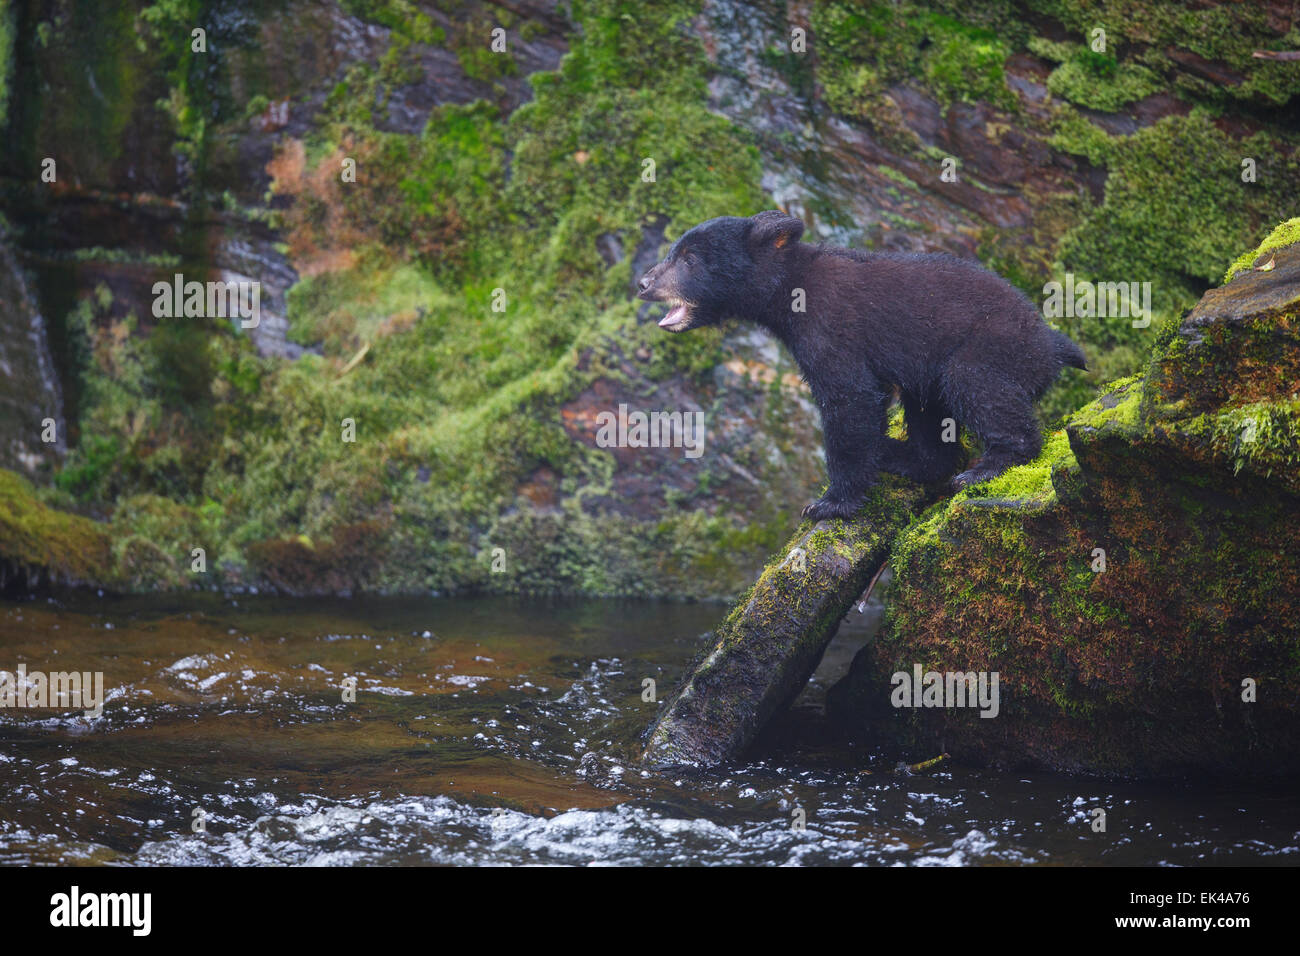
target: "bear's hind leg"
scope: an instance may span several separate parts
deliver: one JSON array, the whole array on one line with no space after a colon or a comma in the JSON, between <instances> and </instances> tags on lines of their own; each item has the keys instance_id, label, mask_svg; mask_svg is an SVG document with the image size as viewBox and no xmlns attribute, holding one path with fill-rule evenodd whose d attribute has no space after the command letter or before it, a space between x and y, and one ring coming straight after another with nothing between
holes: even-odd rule
<instances>
[{"instance_id":1,"label":"bear's hind leg","mask_svg":"<svg viewBox=\"0 0 1300 956\"><path fill-rule=\"evenodd\" d=\"M1003 379L984 379L965 392L950 395L960 421L984 441L984 453L970 467L953 478L952 485L957 489L989 480L1011 467L1031 461L1041 449L1042 438L1032 401L1016 383Z\"/></svg>"}]
</instances>

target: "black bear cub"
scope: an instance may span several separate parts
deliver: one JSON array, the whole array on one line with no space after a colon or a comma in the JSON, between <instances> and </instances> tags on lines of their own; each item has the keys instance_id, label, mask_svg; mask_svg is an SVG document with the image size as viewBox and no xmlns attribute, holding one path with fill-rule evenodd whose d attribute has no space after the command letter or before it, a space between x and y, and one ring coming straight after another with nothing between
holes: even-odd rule
<instances>
[{"instance_id":1,"label":"black bear cub","mask_svg":"<svg viewBox=\"0 0 1300 956\"><path fill-rule=\"evenodd\" d=\"M783 213L771 210L749 218L720 217L694 227L674 243L665 259L639 280L639 297L671 306L658 325L675 333L733 318L754 321L783 341L803 373L821 413L829 478L828 491L802 512L814 520L852 515L880 469L928 482L950 476L963 464L952 418L983 440L984 454L952 480L955 487L984 481L1037 455L1042 440L1033 405L1066 365L1085 369L1085 358L1076 343L1047 325L1031 302L1007 281L975 264L946 255L873 253L800 243L804 223ZM904 442L886 436L886 415L896 388L902 400L908 438Z\"/></svg>"}]
</instances>

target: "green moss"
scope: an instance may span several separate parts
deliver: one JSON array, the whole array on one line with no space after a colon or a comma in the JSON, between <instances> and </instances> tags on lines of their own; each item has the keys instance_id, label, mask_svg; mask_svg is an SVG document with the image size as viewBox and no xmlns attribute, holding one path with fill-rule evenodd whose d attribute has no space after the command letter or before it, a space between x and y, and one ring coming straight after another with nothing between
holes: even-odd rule
<instances>
[{"instance_id":1,"label":"green moss","mask_svg":"<svg viewBox=\"0 0 1300 956\"><path fill-rule=\"evenodd\" d=\"M221 513L221 506L211 501L201 512L157 495L137 495L119 501L112 518L114 563L125 587L134 590L176 590L209 584L216 576L193 570L194 549L203 548L205 565L214 569L221 559L220 540L206 528L202 515L212 521Z\"/></svg>"},{"instance_id":2,"label":"green moss","mask_svg":"<svg viewBox=\"0 0 1300 956\"><path fill-rule=\"evenodd\" d=\"M1196 294L1222 276L1223 250L1242 247L1261 221L1274 221L1300 204L1300 170L1294 159L1279 153L1268 136L1258 134L1242 142L1228 137L1202 111L1186 116L1168 116L1128 137L1112 152L1104 202L1062 239L1061 258L1067 267L1087 274L1153 281L1162 296ZM1261 169L1268 169L1269 189L1240 181L1242 156L1255 157ZM1180 197L1176 205L1166 202L1169 195Z\"/></svg>"},{"instance_id":3,"label":"green moss","mask_svg":"<svg viewBox=\"0 0 1300 956\"><path fill-rule=\"evenodd\" d=\"M505 51L497 52L491 49L491 33L502 26L499 22L483 17L477 17L470 20L456 38L452 45L462 69L468 77L482 81L488 81L518 74L518 66L510 52L508 42ZM508 10L501 13L508 16Z\"/></svg>"},{"instance_id":4,"label":"green moss","mask_svg":"<svg viewBox=\"0 0 1300 956\"><path fill-rule=\"evenodd\" d=\"M107 583L114 579L110 537L104 527L86 518L61 512L49 507L39 500L30 484L15 473L0 468L0 578L12 579L20 574L30 586L41 579L72 583Z\"/></svg>"},{"instance_id":5,"label":"green moss","mask_svg":"<svg viewBox=\"0 0 1300 956\"><path fill-rule=\"evenodd\" d=\"M8 118L8 107L10 92L10 82L13 70L14 35L16 14L11 0L0 0L0 131L6 127Z\"/></svg>"},{"instance_id":6,"label":"green moss","mask_svg":"<svg viewBox=\"0 0 1300 956\"><path fill-rule=\"evenodd\" d=\"M1209 432L1212 444L1218 452L1233 462L1234 475L1245 469L1262 477L1296 478L1300 472L1300 398L1288 401L1250 404L1225 409L1213 415L1199 426Z\"/></svg>"},{"instance_id":7,"label":"green moss","mask_svg":"<svg viewBox=\"0 0 1300 956\"><path fill-rule=\"evenodd\" d=\"M1140 421L1142 390L1139 385L1140 377L1134 376L1112 384L1101 398L1069 416L1068 423L1072 428L1099 431L1105 428L1131 429L1137 427Z\"/></svg>"},{"instance_id":8,"label":"green moss","mask_svg":"<svg viewBox=\"0 0 1300 956\"><path fill-rule=\"evenodd\" d=\"M342 0L342 6L350 13L362 19L385 26L406 38L430 45L441 45L446 41L445 32L434 24L427 14L420 11L417 5L407 0Z\"/></svg>"},{"instance_id":9,"label":"green moss","mask_svg":"<svg viewBox=\"0 0 1300 956\"><path fill-rule=\"evenodd\" d=\"M671 338L636 323L627 260L611 268L600 255L599 237L614 236L630 254L649 220L662 218L673 235L707 215L756 211L765 206L756 152L747 137L708 109L703 47L680 26L698 11L691 2L642 7L608 0L573 5L578 29L559 71L532 77L534 99L510 117L488 103L438 107L418 137L377 130L377 108L401 80L420 26L399 3L352 7L397 31L378 69L357 65L328 99L308 137L308 163L284 220L291 256L345 246L351 258L301 281L287 297L292 339L320 351L290 363L261 358L234 328L213 328L196 356L209 365L210 414L182 418L173 414L154 341L106 303L83 302L67 319L81 347L86 394L82 435L57 481L77 501L107 509L117 500L142 528L120 541L119 555L134 586L189 586L188 539L206 540L212 582L241 583L260 573L300 592L338 584L329 561L343 561L357 527L370 528L364 586L406 591L470 589L716 596L736 590L746 565L780 541L790 517L776 507L738 521L691 509L709 481L647 525L586 504L611 496L612 457L568 433L558 410L598 379L618 382L710 373L720 361L720 332ZM539 469L554 475L555 511L536 513L518 490ZM336 173L340 154L357 158L358 182L342 185ZM505 547L511 573L494 575L480 555ZM356 422L357 443L341 440L344 418ZM655 161L654 181L643 180L646 158ZM181 510L165 516L164 498Z\"/></svg>"},{"instance_id":10,"label":"green moss","mask_svg":"<svg viewBox=\"0 0 1300 956\"><path fill-rule=\"evenodd\" d=\"M1010 51L1004 32L959 19L952 10L936 11L921 3L856 3L833 0L814 5L811 19L818 60L818 75L827 103L836 111L885 129L892 125L889 98L883 95L887 87L905 78L920 80L942 103L986 101L1005 109L1016 109L1017 100L1006 84L1003 64Z\"/></svg>"},{"instance_id":11,"label":"green moss","mask_svg":"<svg viewBox=\"0 0 1300 956\"><path fill-rule=\"evenodd\" d=\"M1027 43L1030 51L1061 64L1049 75L1047 87L1054 95L1086 108L1114 113L1127 104L1152 94L1164 88L1164 83L1154 71L1143 65L1130 61L1119 62L1113 52L1102 54L1093 52L1087 45L1055 42L1036 36Z\"/></svg>"},{"instance_id":12,"label":"green moss","mask_svg":"<svg viewBox=\"0 0 1300 956\"><path fill-rule=\"evenodd\" d=\"M447 43L485 80L496 65L474 59L486 48L485 21L444 37L413 2L348 0L346 9L394 31L380 63L355 66L328 99L308 137L306 184L285 214L291 257L343 248L355 258L303 280L288 296L292 338L321 352L291 364L261 358L230 328L190 340L171 327L150 342L136 322L101 303L82 304L69 319L85 350L86 412L58 486L88 507L165 497L184 509L180 526L215 500L223 504L199 529L221 541L219 564L244 572L257 552L268 567L322 570L291 543L306 534L317 558L361 523L374 518L374 585L408 590L467 587L645 592L649 580L678 593L720 593L744 575L736 570L774 545L790 516L774 508L735 522L692 510L711 486L705 473L649 524L612 518L599 503L611 493L612 458L571 435L558 412L598 381L642 388L685 373L711 394L722 332L664 337L627 302L631 257L651 220L667 220L669 240L704 216L751 212L767 204L752 138L709 109L707 57L691 27L699 3L575 2L569 52L557 71L532 77L534 100L509 117L491 103L438 107L416 137L383 131L384 102L411 77L419 43ZM1032 258L995 249L1029 291L1051 274L1053 245L1064 223L1081 223L1065 245L1062 265L1104 278L1170 280L1157 294L1170 317L1222 263L1223 248L1287 206L1288 142L1275 134L1248 140L1268 184L1238 186L1239 147L1217 132L1210 113L1111 138L1067 104L1057 110L1057 143L1109 170L1105 204L1066 209L1032 239ZM945 103L976 98L1011 109L1002 60L1026 41L1029 28L1015 4L836 2L812 8L817 75L831 107L884 129L915 151L883 90L901 81L916 84ZM81 99L45 112L45 127L72 143L78 124L118 137L93 157L120 151L131 109L150 76L167 72L179 138L211 146L266 106L269 91L253 85L239 109L226 109L219 62L210 101L180 47L125 56L123 35L167 33L194 11L188 0L151 5L147 14L105 20L106 52L51 36L54 59L70 86L83 94L87 71L105 86L104 124L87 123ZM1076 406L1097 380L1132 372L1153 332L1096 322L1065 329L1086 346L1092 376L1070 371L1046 403L1051 417ZM1158 56L1094 62L1071 45L1060 59L1093 71L1105 96L1131 92L1130 65L1159 73ZM1027 467L965 497L1030 496L1045 490L1042 470ZM538 515L517 492L539 470L553 475L556 504ZM478 555L505 540L519 575L491 576ZM330 166L346 148L364 174L342 189ZM160 519L136 537L176 561ZM168 577L171 567L141 545L139 566ZM811 93L813 56L786 65ZM344 416L358 423L357 446L339 440ZM179 415L188 387L197 392L196 414ZM922 521L916 538L928 541L938 526ZM603 256L614 243L624 258L611 267ZM905 191L916 184L881 167ZM1170 193L1191 204L1171 212ZM1191 31L1197 50L1211 39ZM1036 207L1064 200L1033 196Z\"/></svg>"},{"instance_id":13,"label":"green moss","mask_svg":"<svg viewBox=\"0 0 1300 956\"><path fill-rule=\"evenodd\" d=\"M1058 108L1053 115L1053 132L1048 141L1049 145L1064 152L1082 156L1095 166L1108 166L1115 154L1118 141L1073 108Z\"/></svg>"},{"instance_id":14,"label":"green moss","mask_svg":"<svg viewBox=\"0 0 1300 956\"><path fill-rule=\"evenodd\" d=\"M1185 51L1206 60L1222 64L1242 78L1240 83L1213 83L1186 72L1179 74L1178 89L1186 95L1223 104L1242 100L1284 104L1300 90L1300 77L1289 63L1256 58L1251 54L1260 49L1288 50L1300 43L1300 30L1295 25L1279 38L1265 6L1254 4L1217 4L1142 2L1131 0L1025 0L1030 10L1063 23L1076 36L1091 38L1093 29L1100 27L1106 31L1108 51L1134 49ZM1147 58L1158 63L1161 57L1147 54Z\"/></svg>"},{"instance_id":15,"label":"green moss","mask_svg":"<svg viewBox=\"0 0 1300 956\"><path fill-rule=\"evenodd\" d=\"M142 9L139 14L140 29L135 41L141 52L153 51L163 65L171 85L168 98L160 104L172 118L177 134L176 151L189 159L200 172L204 169L209 122L214 113L213 106L222 95L213 81L212 65L221 55L221 46L213 35L207 38L208 51L196 54L192 46L192 30L201 23L209 33L213 32L211 24L205 20L202 0L158 0Z\"/></svg>"},{"instance_id":16,"label":"green moss","mask_svg":"<svg viewBox=\"0 0 1300 956\"><path fill-rule=\"evenodd\" d=\"M1264 264L1261 260L1265 254L1300 241L1300 218L1293 218L1279 224L1255 249L1240 256L1230 265L1223 279L1224 284L1229 282L1238 274L1254 267L1257 263Z\"/></svg>"},{"instance_id":17,"label":"green moss","mask_svg":"<svg viewBox=\"0 0 1300 956\"><path fill-rule=\"evenodd\" d=\"M95 247L73 249L67 256L75 262L91 262L171 267L181 265L183 261L180 256L172 253L141 253L118 248Z\"/></svg>"},{"instance_id":18,"label":"green moss","mask_svg":"<svg viewBox=\"0 0 1300 956\"><path fill-rule=\"evenodd\" d=\"M1071 467L1075 462L1066 434L1062 429L1051 434L1046 440L1040 453L1032 462L1008 469L1000 475L979 485L965 489L953 498L954 503L971 498L1008 499L1049 499L1054 493L1051 480L1051 474L1054 467Z\"/></svg>"},{"instance_id":19,"label":"green moss","mask_svg":"<svg viewBox=\"0 0 1300 956\"><path fill-rule=\"evenodd\" d=\"M1003 39L993 31L969 26L944 14L931 14L923 19L924 36L931 42L922 56L922 74L930 87L938 94L941 102L986 102L1004 109L1015 109L1018 101L1006 84L1003 64L1010 51Z\"/></svg>"}]
</instances>

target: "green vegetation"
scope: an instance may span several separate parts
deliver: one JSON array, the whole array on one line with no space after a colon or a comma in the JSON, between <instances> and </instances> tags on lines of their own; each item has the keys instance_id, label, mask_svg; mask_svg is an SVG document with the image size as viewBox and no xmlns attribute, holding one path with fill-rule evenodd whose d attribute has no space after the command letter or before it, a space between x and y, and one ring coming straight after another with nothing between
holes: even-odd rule
<instances>
[{"instance_id":1,"label":"green vegetation","mask_svg":"<svg viewBox=\"0 0 1300 956\"><path fill-rule=\"evenodd\" d=\"M273 164L273 193L294 200L283 218L291 258L312 270L288 295L291 338L321 350L290 363L260 357L234 328L217 327L201 340L168 341L163 327L142 336L142 317L116 309L106 289L66 318L84 360L83 439L70 454L58 485L84 507L138 516L142 529L118 549L134 562L124 573L133 584L175 584L189 551L181 534L153 555L153 529L178 528L207 543L210 567L229 583L264 575L292 591L340 586L330 571L346 552L353 574L342 586L417 591L477 587L631 593L680 585L682 594L721 594L734 587L744 569L718 555L763 554L786 530L784 509L750 516L742 523L697 512L698 502L677 500L650 535L638 523L592 511L582 502L609 493L612 460L567 432L557 410L602 376L638 389L685 369L704 380L721 359L717 332L667 340L636 325L625 291L632 277L627 259L608 267L597 240L612 235L630 256L647 222L665 221L670 237L705 216L762 209L756 151L731 125L706 109L702 50L679 26L695 8L683 2L628 20L628 5L610 1L575 5L575 44L557 72L533 77L534 100L508 116L487 103L439 107L417 137L377 128L389 91L400 82L411 37L428 35L417 16L378 66L356 65L332 92L300 154L288 143ZM517 490L538 470L554 475L557 513L516 512ZM177 113L180 138L222 137L223 127L188 126ZM492 578L487 557L496 546L507 550L507 574ZM629 379L622 355L648 352ZM377 18L403 12L401 3L367 8ZM340 178L344 159L355 160L356 183ZM344 418L355 422L356 443L343 441ZM240 123L258 112L248 105L230 113ZM365 548L345 551L364 529Z\"/></svg>"},{"instance_id":2,"label":"green vegetation","mask_svg":"<svg viewBox=\"0 0 1300 956\"><path fill-rule=\"evenodd\" d=\"M1300 398L1282 402L1256 403L1226 409L1212 418L1213 442L1216 450L1232 460L1234 474L1238 474L1245 468L1265 478L1296 473L1300 468Z\"/></svg>"},{"instance_id":3,"label":"green vegetation","mask_svg":"<svg viewBox=\"0 0 1300 956\"><path fill-rule=\"evenodd\" d=\"M1300 471L1300 398L1296 394L1295 307L1262 306L1256 316L1224 318L1224 298L1258 302L1270 280L1253 273L1239 278L1204 309L1194 337L1164 333L1146 370L1113 384L1048 440L1039 459L935 505L899 537L892 562L896 578L884 631L853 670L855 718L867 714L884 676L915 661L960 661L963 668L1000 672L1006 690L1005 727L994 734L969 715L910 714L871 724L871 731L926 751L939 739L969 759L1143 776L1181 775L1194 767L1234 773L1251 766L1240 745L1247 738L1285 747L1295 708L1289 703L1265 729L1239 700L1239 674L1268 673L1281 686L1297 678L1295 595L1300 594L1300 531L1291 519ZM1295 258L1278 267L1295 277Z\"/></svg>"},{"instance_id":4,"label":"green vegetation","mask_svg":"<svg viewBox=\"0 0 1300 956\"><path fill-rule=\"evenodd\" d=\"M891 113L892 101L883 95L888 86L910 76L920 77L942 103L986 101L1005 109L1014 109L1017 101L1005 83L1003 63L1010 50L1001 32L970 24L944 13L927 10L923 3L861 3L833 0L816 4L811 13L819 64L819 78L825 90L826 102L832 109L869 123L878 123L882 112Z\"/></svg>"},{"instance_id":5,"label":"green vegetation","mask_svg":"<svg viewBox=\"0 0 1300 956\"><path fill-rule=\"evenodd\" d=\"M0 131L7 125L11 75L13 71L14 34L16 12L11 0L0 0Z\"/></svg>"},{"instance_id":6,"label":"green vegetation","mask_svg":"<svg viewBox=\"0 0 1300 956\"><path fill-rule=\"evenodd\" d=\"M332 74L322 88L300 89L290 48L278 72L266 69L260 43L286 29L275 4L246 19L216 17L201 0L167 0L87 18L79 7L42 25L33 47L41 88L10 94L14 5L0 0L0 106L23 103L22 151L59 156L60 179L102 192L123 182L127 144L181 161L175 196L129 198L152 215L178 199L185 209L174 250L87 248L57 254L58 279L95 293L53 316L73 358L72 449L56 482L58 503L135 527L114 548L130 586L186 586L190 545L206 547L215 582L238 584L270 579L291 590L492 588L701 595L732 591L789 528L791 495L768 488L734 513L717 507L716 484L744 471L766 482L769 451L734 452L735 466L705 463L665 490L651 517L622 514L615 459L588 439L590 412L622 399L673 395L683 382L703 401L711 430L732 428L719 330L669 337L641 320L628 296L633 257L660 228L668 241L707 216L750 213L772 204L759 187L765 168L751 135L711 110L698 1L574 0L559 69L529 77L530 101L511 109L520 63L487 47L494 26L535 37L553 27L491 5L344 0L345 11L388 30L387 47ZM1132 375L1237 250L1300 207L1297 137L1274 108L1299 91L1294 66L1251 58L1253 49L1294 47L1295 31L1278 40L1255 8L1118 1L821 0L811 6L810 56L762 51L814 105L869 127L885 154L870 161L896 199L928 190L917 169L948 153L910 127L889 90L907 83L938 103L949 132L987 138L989 155L960 155L962 186L985 201L1019 195L1029 221L1011 228L974 218L970 247L1038 302L1049 279L1152 283L1153 323L1136 329L1128 315L1053 319L1086 349L1090 371L1068 371L1041 405L1050 426L1093 398L1100 383ZM294 362L263 356L233 324L159 321L95 269L203 272L215 246L242 229L273 233L300 278L287 294L288 340L309 350ZM445 48L491 100L437 105L417 133L395 131L401 93L420 81L430 45ZM1070 466L1057 431L1039 460L961 498L1044 498L1054 474ZM790 434L791 389L777 381L763 394L757 428L772 439L784 467L807 456L808 436ZM1123 136L1093 122L1091 110L1121 114L1154 92L1174 93L1179 107ZM1010 187L991 166L1022 143L1025 154L1056 152ZM911 233L931 225L911 203L879 210L880 223ZM310 95L320 106L307 129L267 121L271 105L290 99L296 120ZM238 161L250 149L273 149L269 190ZM1231 71L1241 81L1214 83L1184 53ZM331 25L303 14L292 25L318 43ZM1045 79L1050 98L1022 99L1023 77ZM1294 220L1259 247L1261 254L1293 239ZM190 49L194 27L207 28L208 54ZM492 574L489 555L507 550L507 574ZM1096 26L1108 31L1105 53L1087 46ZM1242 181L1243 157L1255 160L1256 182ZM343 441L345 418L355 423L356 443Z\"/></svg>"},{"instance_id":7,"label":"green vegetation","mask_svg":"<svg viewBox=\"0 0 1300 956\"><path fill-rule=\"evenodd\" d=\"M1033 53L1060 64L1048 78L1048 88L1051 93L1082 107L1111 112L1162 89L1164 84L1153 70L1139 63L1128 61L1120 62L1113 53L1094 53L1088 45L1060 43L1034 36L1027 45Z\"/></svg>"},{"instance_id":8,"label":"green vegetation","mask_svg":"<svg viewBox=\"0 0 1300 956\"><path fill-rule=\"evenodd\" d=\"M1061 256L1066 265L1096 276L1108 270L1158 282L1162 292L1185 304L1223 275L1224 249L1235 249L1247 244L1263 223L1277 220L1277 210L1300 206L1300 160L1278 150L1270 136L1260 133L1243 141L1231 138L1219 130L1203 110L1184 117L1169 117L1115 142L1108 158L1110 170L1104 202L1083 219L1062 241ZM1253 157L1267 184L1242 182L1242 157Z\"/></svg>"},{"instance_id":9,"label":"green vegetation","mask_svg":"<svg viewBox=\"0 0 1300 956\"><path fill-rule=\"evenodd\" d=\"M1055 493L1050 479L1054 468L1068 468L1074 466L1075 462L1065 432L1060 430L1051 434L1045 441L1039 456L1032 462L1008 470L990 481L963 490L954 499L967 500L977 498L1020 500L1049 498Z\"/></svg>"},{"instance_id":10,"label":"green vegetation","mask_svg":"<svg viewBox=\"0 0 1300 956\"><path fill-rule=\"evenodd\" d=\"M1153 319L1149 328L1134 328L1127 317L1057 319L1061 329L1083 345L1089 361L1088 373L1067 372L1041 405L1044 422L1054 422L1087 401L1101 383L1136 372L1154 339L1222 275L1224 250L1243 247L1265 226L1300 209L1300 142L1288 123L1257 111L1263 129L1243 137L1220 127L1218 118L1246 101L1283 104L1300 89L1295 69L1251 56L1258 49L1293 49L1300 39L1296 29L1278 41L1262 9L1244 6L1158 3L1139 0L1029 0L1034 13L1069 30L1070 42L1038 34L1025 18L1022 4L1008 2L974 5L938 0L887 3L870 0L823 0L812 8L813 43L827 107L871 127L883 143L906 158L932 163L935 155L904 124L888 88L902 82L916 87L946 107L957 101L984 103L1009 112L1009 123L1106 171L1101 202L1088 192L1043 194L1026 185L1026 198L1036 206L1032 240L989 232L978 248L984 261L1038 300L1044 282L1072 273L1077 280L1151 282ZM1054 99L1048 127L1029 117L1005 81L1006 60L1023 51L1054 65L1046 84ZM1189 115L1168 115L1127 135L1112 135L1078 109L1117 112L1157 92L1172 92L1191 107ZM1236 78L1214 84L1175 57L1219 62ZM963 177L978 186L980 174L963 161ZM909 228L887 209L881 219ZM1246 175L1245 159L1253 161L1254 179Z\"/></svg>"},{"instance_id":11,"label":"green vegetation","mask_svg":"<svg viewBox=\"0 0 1300 956\"><path fill-rule=\"evenodd\" d=\"M110 537L104 527L85 518L60 512L46 505L27 481L14 473L0 469L0 583L22 575L32 583L42 579L66 583L113 583Z\"/></svg>"},{"instance_id":12,"label":"green vegetation","mask_svg":"<svg viewBox=\"0 0 1300 956\"><path fill-rule=\"evenodd\" d=\"M1253 52L1262 49L1291 50L1300 45L1300 25L1292 24L1288 33L1278 38L1269 27L1269 14L1265 6L1254 4L1209 4L1152 0L1025 0L1030 10L1060 22L1082 40L1099 27L1106 31L1108 51L1126 51L1139 45L1159 50L1183 51L1204 60L1221 63L1241 82L1216 83L1188 70L1175 72L1172 86L1181 95L1225 106L1235 100L1260 100L1281 106L1300 91L1300 76L1290 63L1253 58ZM1170 64L1153 55L1147 65L1157 69Z\"/></svg>"}]
</instances>

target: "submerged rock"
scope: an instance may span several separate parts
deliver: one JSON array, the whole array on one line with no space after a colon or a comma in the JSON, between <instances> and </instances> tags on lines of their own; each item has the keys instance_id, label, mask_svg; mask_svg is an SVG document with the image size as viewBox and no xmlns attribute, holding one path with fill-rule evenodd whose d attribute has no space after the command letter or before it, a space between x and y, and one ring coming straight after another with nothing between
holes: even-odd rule
<instances>
[{"instance_id":1,"label":"submerged rock","mask_svg":"<svg viewBox=\"0 0 1300 956\"><path fill-rule=\"evenodd\" d=\"M831 708L858 733L927 754L943 749L959 760L1140 776L1198 773L1294 774L1300 742L1300 375L1300 245L1276 246L1277 235L1295 236L1300 221L1291 220L1254 256L1239 259L1230 282L1209 292L1155 350L1144 373L1112 385L1101 398L1072 416L1036 461L936 505L901 534L892 561L896 578L886 625L831 695ZM999 674L997 716L984 718L976 706L892 706L896 673L912 676L917 664L923 672Z\"/></svg>"}]
</instances>

